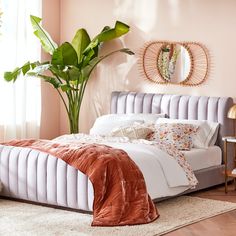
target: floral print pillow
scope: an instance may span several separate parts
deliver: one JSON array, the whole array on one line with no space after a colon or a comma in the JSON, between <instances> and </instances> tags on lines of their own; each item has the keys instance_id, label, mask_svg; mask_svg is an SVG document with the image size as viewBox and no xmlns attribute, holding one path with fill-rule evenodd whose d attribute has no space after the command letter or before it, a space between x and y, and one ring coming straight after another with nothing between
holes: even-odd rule
<instances>
[{"instance_id":1,"label":"floral print pillow","mask_svg":"<svg viewBox=\"0 0 236 236\"><path fill-rule=\"evenodd\" d=\"M190 124L167 123L162 123L160 124L156 124L153 132L148 136L148 140L153 141L155 141L160 143L164 143L171 144L171 145L179 150L189 150L192 148L193 144L192 137L196 134L198 127L198 126Z\"/></svg>"}]
</instances>

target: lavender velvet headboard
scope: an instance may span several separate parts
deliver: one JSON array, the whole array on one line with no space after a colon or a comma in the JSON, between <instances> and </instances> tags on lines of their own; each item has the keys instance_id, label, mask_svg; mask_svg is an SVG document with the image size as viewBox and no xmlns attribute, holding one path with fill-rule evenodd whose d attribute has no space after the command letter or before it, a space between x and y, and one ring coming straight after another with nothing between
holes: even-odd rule
<instances>
[{"instance_id":1,"label":"lavender velvet headboard","mask_svg":"<svg viewBox=\"0 0 236 236\"><path fill-rule=\"evenodd\" d=\"M144 93L132 92L119 92L117 91L112 93L111 104L111 113L165 113L169 118L178 119L184 119L207 120L212 121L220 123L220 127L218 136L217 143L223 150L222 137L233 134L233 121L227 118L227 113L229 109L233 104L233 99L229 97L217 97L195 96L181 95L159 94Z\"/></svg>"}]
</instances>

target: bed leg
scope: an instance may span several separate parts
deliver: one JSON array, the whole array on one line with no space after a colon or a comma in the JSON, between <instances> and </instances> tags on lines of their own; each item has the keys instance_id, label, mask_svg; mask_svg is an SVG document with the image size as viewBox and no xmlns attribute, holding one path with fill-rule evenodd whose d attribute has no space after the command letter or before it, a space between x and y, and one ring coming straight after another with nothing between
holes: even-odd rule
<instances>
[{"instance_id":1,"label":"bed leg","mask_svg":"<svg viewBox=\"0 0 236 236\"><path fill-rule=\"evenodd\" d=\"M228 193L228 189L227 182L227 180L228 182L227 177L225 177L225 193L227 194Z\"/></svg>"}]
</instances>

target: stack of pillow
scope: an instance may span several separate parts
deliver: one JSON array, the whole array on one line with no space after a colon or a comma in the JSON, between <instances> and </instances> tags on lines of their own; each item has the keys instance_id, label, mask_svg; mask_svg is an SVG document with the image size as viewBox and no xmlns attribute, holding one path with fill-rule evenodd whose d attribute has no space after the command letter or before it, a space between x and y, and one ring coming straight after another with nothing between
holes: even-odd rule
<instances>
[{"instance_id":1,"label":"stack of pillow","mask_svg":"<svg viewBox=\"0 0 236 236\"><path fill-rule=\"evenodd\" d=\"M139 114L113 114L102 116L96 119L94 125L90 131L90 134L110 136L116 136L127 137L131 139L145 139L153 141L171 144L171 145L180 150L191 150L192 147L197 148L207 148L214 145L216 141L218 133L219 123L202 120L188 120L172 119L164 118L166 114L145 114L141 113Z\"/></svg>"},{"instance_id":2,"label":"stack of pillow","mask_svg":"<svg viewBox=\"0 0 236 236\"><path fill-rule=\"evenodd\" d=\"M163 117L164 119L165 115L166 114L144 114L142 113L138 114L111 114L102 116L96 119L96 120L93 126L90 131L90 134L102 135L107 136L119 136L138 139L145 139L149 133L150 134L153 130L151 128L159 118Z\"/></svg>"}]
</instances>

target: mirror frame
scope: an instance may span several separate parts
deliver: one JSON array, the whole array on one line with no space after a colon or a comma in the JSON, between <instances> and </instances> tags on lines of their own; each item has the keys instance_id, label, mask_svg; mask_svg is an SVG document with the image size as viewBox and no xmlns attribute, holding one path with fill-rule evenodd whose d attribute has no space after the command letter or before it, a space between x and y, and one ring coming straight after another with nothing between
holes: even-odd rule
<instances>
[{"instance_id":1,"label":"mirror frame","mask_svg":"<svg viewBox=\"0 0 236 236\"><path fill-rule=\"evenodd\" d=\"M203 83L206 79L208 75L209 67L209 61L207 49L201 44L197 42L186 42L164 41L152 41L147 43L146 43L139 53L139 60L138 62L139 66L139 70L142 76L148 80L160 84L170 84L186 86L197 86ZM162 75L158 66L156 62L157 62L161 52L161 49L168 44L177 44L183 46L187 51L189 55L191 63L189 72L187 76L181 81L176 83L176 82L167 81Z\"/></svg>"}]
</instances>

